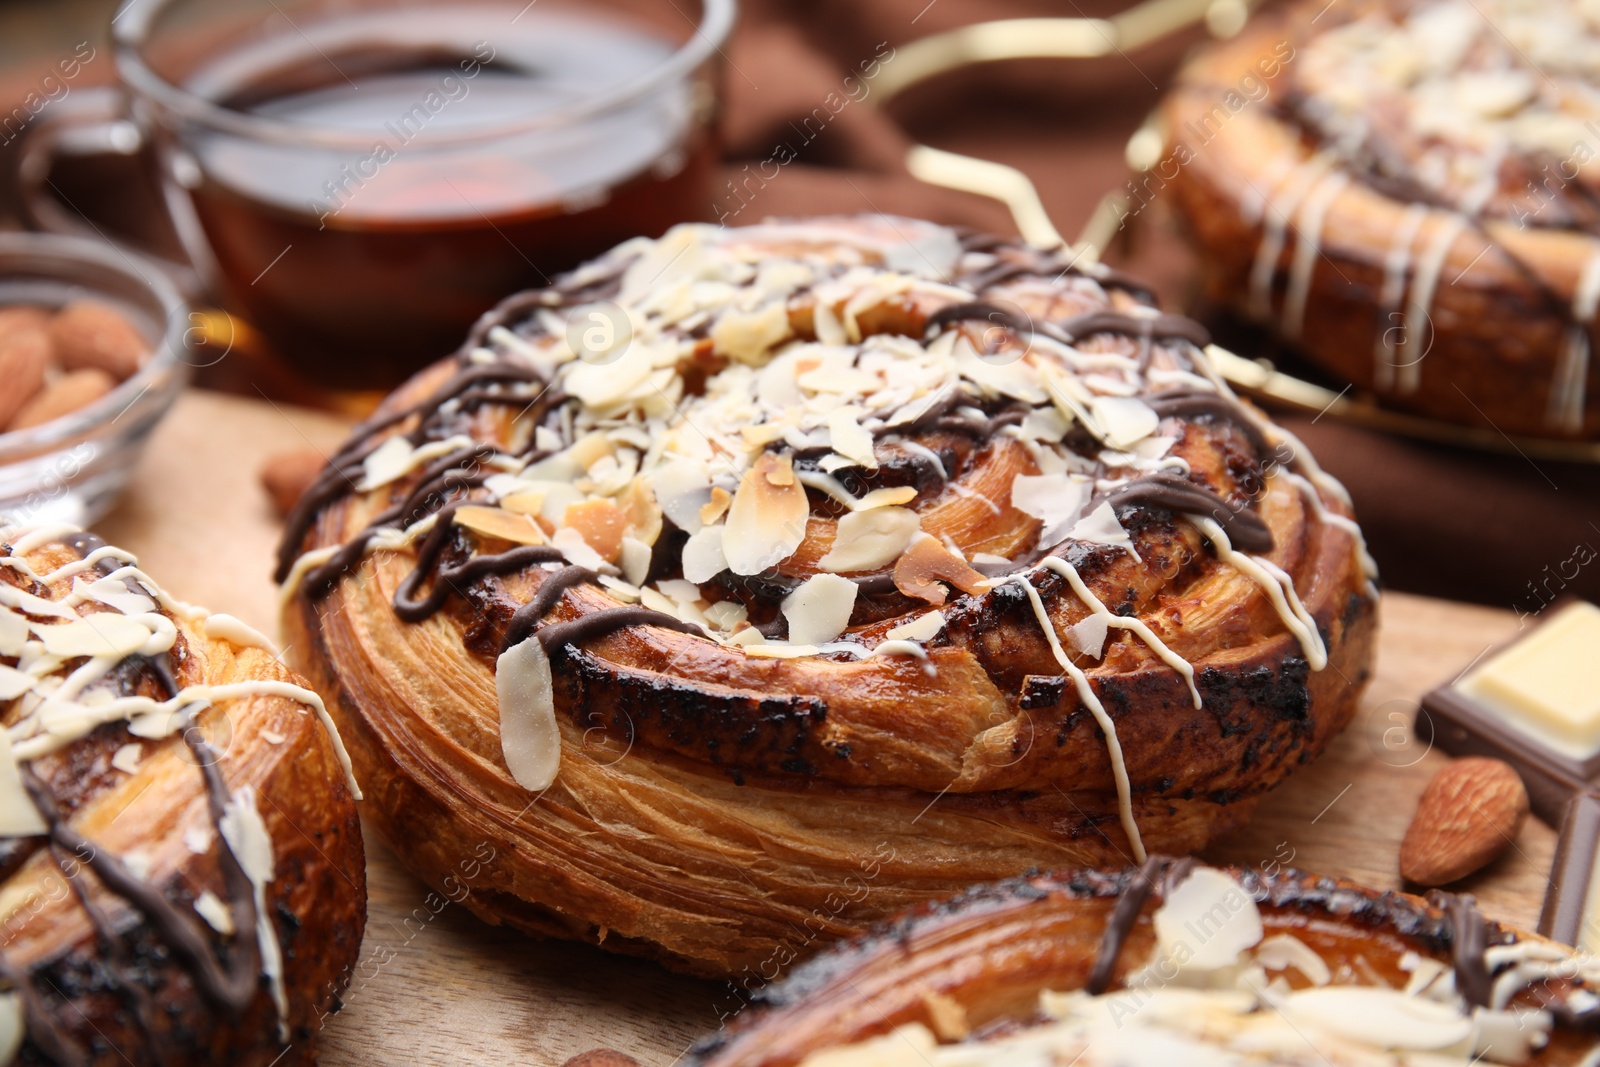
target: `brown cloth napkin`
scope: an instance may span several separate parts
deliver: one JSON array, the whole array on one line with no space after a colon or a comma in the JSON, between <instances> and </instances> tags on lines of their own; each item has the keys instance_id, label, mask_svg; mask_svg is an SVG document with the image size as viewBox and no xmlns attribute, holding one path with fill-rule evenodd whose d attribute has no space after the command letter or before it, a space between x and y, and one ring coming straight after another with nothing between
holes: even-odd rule
<instances>
[{"instance_id":1,"label":"brown cloth napkin","mask_svg":"<svg viewBox=\"0 0 1600 1067\"><path fill-rule=\"evenodd\" d=\"M881 211L1013 233L1010 214L993 200L925 185L904 172L904 153L915 141L1010 164L1031 175L1058 229L1070 238L1078 232L1101 196L1128 179L1122 153L1126 139L1160 98L1187 50L1204 39L1197 30L1140 51L1090 60L1032 60L978 65L917 86L887 104L873 82L910 41L979 21L998 18L1104 16L1127 6L1127 0L744 0L740 24L726 48L725 172L706 216L739 225L770 216ZM1290 415L1281 418L1349 488L1386 584L1394 588L1535 611L1562 592L1600 601L1600 466L1535 462L1396 439L1332 421ZM1187 306L1194 263L1158 201L1106 258L1148 280L1172 308ZM137 229L159 214L134 179L89 175L83 185L63 189L80 204L109 187L119 202L93 204L123 228ZM0 100L20 96L3 85L28 86L30 72L14 71L0 85ZM8 191L0 184L0 214L6 213Z\"/></svg>"}]
</instances>

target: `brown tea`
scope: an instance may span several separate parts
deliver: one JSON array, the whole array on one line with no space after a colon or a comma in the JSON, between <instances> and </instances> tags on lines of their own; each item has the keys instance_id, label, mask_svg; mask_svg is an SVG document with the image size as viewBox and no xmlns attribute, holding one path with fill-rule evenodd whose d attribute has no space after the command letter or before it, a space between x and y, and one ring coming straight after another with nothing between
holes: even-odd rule
<instances>
[{"instance_id":1,"label":"brown tea","mask_svg":"<svg viewBox=\"0 0 1600 1067\"><path fill-rule=\"evenodd\" d=\"M340 135L338 144L318 144L310 137L278 142L209 131L173 148L172 178L186 189L210 262L205 264L227 307L244 315L295 368L322 385L344 389L383 387L455 348L477 315L516 290L536 285L631 236L658 235L675 222L707 217L714 156L708 87L680 79L606 109L571 110L608 93L627 98L627 86L665 62L676 45L636 23L539 4L521 11L496 5L452 5L338 16L235 48L194 73L185 88L237 111Z\"/></svg>"}]
</instances>

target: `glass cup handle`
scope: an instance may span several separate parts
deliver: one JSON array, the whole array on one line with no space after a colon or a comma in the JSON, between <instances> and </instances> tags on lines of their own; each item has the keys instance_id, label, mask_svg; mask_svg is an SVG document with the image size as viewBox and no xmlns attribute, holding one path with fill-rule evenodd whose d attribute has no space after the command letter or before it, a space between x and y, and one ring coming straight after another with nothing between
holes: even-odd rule
<instances>
[{"instance_id":1,"label":"glass cup handle","mask_svg":"<svg viewBox=\"0 0 1600 1067\"><path fill-rule=\"evenodd\" d=\"M22 132L16 157L16 185L25 222L33 229L95 240L111 244L125 255L160 269L188 299L199 299L204 293L196 269L109 236L73 205L67 205L49 180L52 167L60 156L133 155L144 146L146 138L129 114L125 94L117 87L83 88L56 102L34 125Z\"/></svg>"}]
</instances>

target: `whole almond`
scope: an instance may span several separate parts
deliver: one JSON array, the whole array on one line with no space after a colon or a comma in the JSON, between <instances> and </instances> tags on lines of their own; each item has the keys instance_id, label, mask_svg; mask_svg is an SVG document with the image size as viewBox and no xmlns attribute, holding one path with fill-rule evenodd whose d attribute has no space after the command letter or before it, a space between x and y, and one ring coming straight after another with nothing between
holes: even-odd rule
<instances>
[{"instance_id":1,"label":"whole almond","mask_svg":"<svg viewBox=\"0 0 1600 1067\"><path fill-rule=\"evenodd\" d=\"M271 499L275 510L280 517L288 514L306 490L316 479L326 464L325 456L317 450L308 448L276 453L268 457L259 473L261 483Z\"/></svg>"},{"instance_id":2,"label":"whole almond","mask_svg":"<svg viewBox=\"0 0 1600 1067\"><path fill-rule=\"evenodd\" d=\"M25 328L34 328L48 331L52 313L44 308L32 305L13 305L0 308L0 337L14 330Z\"/></svg>"},{"instance_id":3,"label":"whole almond","mask_svg":"<svg viewBox=\"0 0 1600 1067\"><path fill-rule=\"evenodd\" d=\"M106 372L97 368L69 372L42 388L13 418L8 428L13 431L26 429L41 425L78 410L108 394L118 383Z\"/></svg>"},{"instance_id":4,"label":"whole almond","mask_svg":"<svg viewBox=\"0 0 1600 1067\"><path fill-rule=\"evenodd\" d=\"M1479 757L1457 759L1439 771L1426 787L1400 849L1400 872L1409 881L1428 887L1450 884L1486 866L1514 842L1529 812L1529 800L1524 784L1513 768L1501 760Z\"/></svg>"},{"instance_id":5,"label":"whole almond","mask_svg":"<svg viewBox=\"0 0 1600 1067\"><path fill-rule=\"evenodd\" d=\"M46 371L51 359L51 347L48 335L42 327L22 322L8 329L0 322L0 427L6 426L44 387Z\"/></svg>"},{"instance_id":6,"label":"whole almond","mask_svg":"<svg viewBox=\"0 0 1600 1067\"><path fill-rule=\"evenodd\" d=\"M126 316L111 306L99 302L86 300L69 303L51 320L51 334L57 358L63 367L70 371L93 369L104 371L118 381L125 380L138 371L149 351L148 343Z\"/></svg>"},{"instance_id":7,"label":"whole almond","mask_svg":"<svg viewBox=\"0 0 1600 1067\"><path fill-rule=\"evenodd\" d=\"M573 1056L564 1063L562 1067L638 1067L638 1061L629 1055L610 1048L596 1048Z\"/></svg>"}]
</instances>

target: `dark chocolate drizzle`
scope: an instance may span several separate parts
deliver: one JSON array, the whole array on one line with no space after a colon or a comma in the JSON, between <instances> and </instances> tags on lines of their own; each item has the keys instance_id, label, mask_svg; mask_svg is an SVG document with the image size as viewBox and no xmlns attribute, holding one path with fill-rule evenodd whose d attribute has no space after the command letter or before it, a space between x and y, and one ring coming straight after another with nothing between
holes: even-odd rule
<instances>
[{"instance_id":1,"label":"dark chocolate drizzle","mask_svg":"<svg viewBox=\"0 0 1600 1067\"><path fill-rule=\"evenodd\" d=\"M547 572L531 599L519 607L512 615L502 642L502 652L526 639L552 609L568 589L583 583L597 580L598 575L590 569L570 564L558 570Z\"/></svg>"},{"instance_id":2,"label":"dark chocolate drizzle","mask_svg":"<svg viewBox=\"0 0 1600 1067\"><path fill-rule=\"evenodd\" d=\"M226 886L231 897L237 936L227 964L221 963L201 928L199 917L191 918L154 886L135 876L117 857L93 845L66 822L49 788L27 766L19 766L23 784L46 826L51 844L81 858L104 886L137 908L194 980L196 990L205 1001L231 1019L239 1018L254 998L260 983L260 950L253 936L256 924L253 888L219 830L226 790L214 765L201 768L206 775L212 819L218 823L219 856ZM201 748L207 758L216 759L210 748Z\"/></svg>"},{"instance_id":3,"label":"dark chocolate drizzle","mask_svg":"<svg viewBox=\"0 0 1600 1067\"><path fill-rule=\"evenodd\" d=\"M577 645L591 639L609 634L621 629L636 626L654 626L703 637L703 632L699 627L671 615L634 605L621 605L584 614L568 621L540 626L536 632L541 645L548 651L568 645Z\"/></svg>"},{"instance_id":4,"label":"dark chocolate drizzle","mask_svg":"<svg viewBox=\"0 0 1600 1067\"><path fill-rule=\"evenodd\" d=\"M1149 896L1156 887L1159 876L1164 897L1196 867L1195 860L1187 857L1174 860L1168 857L1151 855L1140 868L1133 869L1109 916L1085 989L1092 995L1100 995L1108 989L1124 947Z\"/></svg>"},{"instance_id":5,"label":"dark chocolate drizzle","mask_svg":"<svg viewBox=\"0 0 1600 1067\"><path fill-rule=\"evenodd\" d=\"M1137 316L1123 312L1104 310L1079 315L1060 324L1057 328L1070 341L1101 333L1110 333L1159 341L1182 340L1201 348L1210 343L1210 335L1198 322L1182 316L1163 314L1151 317Z\"/></svg>"},{"instance_id":6,"label":"dark chocolate drizzle","mask_svg":"<svg viewBox=\"0 0 1600 1067\"><path fill-rule=\"evenodd\" d=\"M941 308L928 317L925 326L925 334L935 334L944 327L953 323L967 321L987 321L1015 332L1026 332L1032 330L1032 324L1016 315L1010 310L995 304L983 301L971 301Z\"/></svg>"},{"instance_id":7,"label":"dark chocolate drizzle","mask_svg":"<svg viewBox=\"0 0 1600 1067\"><path fill-rule=\"evenodd\" d=\"M1145 903L1153 889L1156 876L1167 860L1151 855L1142 866L1134 870L1124 890L1118 897L1108 918L1097 953L1085 987L1089 994L1099 996L1108 989L1123 948Z\"/></svg>"},{"instance_id":8,"label":"dark chocolate drizzle","mask_svg":"<svg viewBox=\"0 0 1600 1067\"><path fill-rule=\"evenodd\" d=\"M1245 552L1264 553L1271 551L1273 545L1272 530L1259 515L1247 507L1235 507L1218 494L1182 476L1168 472L1156 472L1133 479L1103 497L1115 508L1134 505L1164 508L1170 511L1212 518L1222 527L1233 547Z\"/></svg>"},{"instance_id":9,"label":"dark chocolate drizzle","mask_svg":"<svg viewBox=\"0 0 1600 1067\"><path fill-rule=\"evenodd\" d=\"M1208 417L1233 423L1247 439L1259 458L1270 456L1273 447L1261 430L1257 422L1247 414L1237 400L1216 391L1173 389L1160 392L1143 398L1145 403L1162 418L1176 417L1187 420Z\"/></svg>"},{"instance_id":10,"label":"dark chocolate drizzle","mask_svg":"<svg viewBox=\"0 0 1600 1067\"><path fill-rule=\"evenodd\" d=\"M361 462L381 444L376 435L413 417L419 418L419 426L407 435L414 445L421 442L429 417L471 387L483 383L538 383L544 381L534 369L507 360L495 363L471 365L452 376L426 398L414 404L370 419L355 429L349 442L331 459L318 479L302 496L285 521L285 532L280 546L275 580L281 583L286 579L299 555L299 550L321 510L354 488L362 473ZM508 394L503 399L508 404L531 404L539 398ZM401 516L397 515L383 524L391 524Z\"/></svg>"},{"instance_id":11,"label":"dark chocolate drizzle","mask_svg":"<svg viewBox=\"0 0 1600 1067\"><path fill-rule=\"evenodd\" d=\"M1469 894L1437 894L1429 894L1430 902L1442 907L1449 919L1451 931L1451 948L1456 988L1469 1007L1488 1007L1491 1002L1493 982L1486 960L1488 944L1488 925L1476 906L1475 899Z\"/></svg>"}]
</instances>

